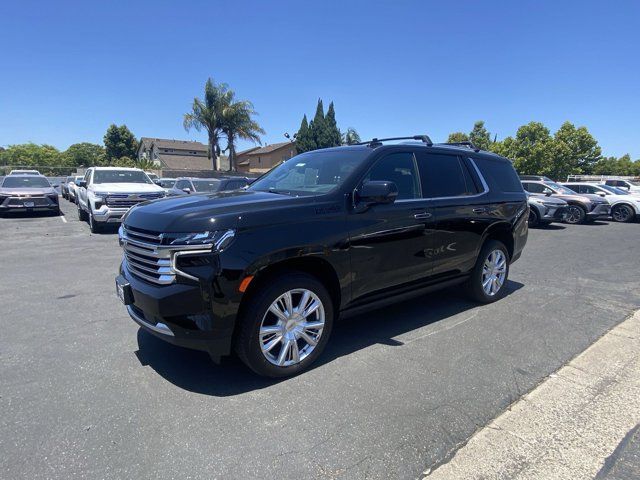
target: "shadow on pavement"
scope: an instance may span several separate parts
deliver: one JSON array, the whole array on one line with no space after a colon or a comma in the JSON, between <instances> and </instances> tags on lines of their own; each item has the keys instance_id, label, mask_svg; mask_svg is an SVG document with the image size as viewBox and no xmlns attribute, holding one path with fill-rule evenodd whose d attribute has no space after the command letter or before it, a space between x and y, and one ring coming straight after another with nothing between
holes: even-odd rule
<instances>
[{"instance_id":1,"label":"shadow on pavement","mask_svg":"<svg viewBox=\"0 0 640 480\"><path fill-rule=\"evenodd\" d=\"M393 339L395 337L479 306L479 304L467 300L455 291L460 289L454 287L349 318L335 324L330 340L325 350L312 369L331 362L341 357L376 344L402 346L403 342ZM198 393L216 396L231 396L271 386L287 379L265 379L254 374L235 356L223 358L221 365L213 364L207 353L183 348L166 343L143 330L139 328L137 337L139 350L135 353L142 365L150 367L168 381L181 388ZM507 281L507 296L523 287L519 282Z\"/></svg>"}]
</instances>

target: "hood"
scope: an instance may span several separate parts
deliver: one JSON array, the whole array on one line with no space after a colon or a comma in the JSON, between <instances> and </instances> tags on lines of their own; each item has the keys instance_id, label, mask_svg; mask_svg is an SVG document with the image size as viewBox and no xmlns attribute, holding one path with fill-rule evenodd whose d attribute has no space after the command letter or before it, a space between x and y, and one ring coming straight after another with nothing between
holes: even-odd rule
<instances>
[{"instance_id":1,"label":"hood","mask_svg":"<svg viewBox=\"0 0 640 480\"><path fill-rule=\"evenodd\" d=\"M528 196L530 200L534 198L538 200L544 201L545 203L552 204L560 206L567 205L567 202L558 197L532 194Z\"/></svg>"},{"instance_id":2,"label":"hood","mask_svg":"<svg viewBox=\"0 0 640 480\"><path fill-rule=\"evenodd\" d=\"M589 199L592 203L597 204L608 203L608 201L604 198L598 195L594 194L579 194L579 196L585 197Z\"/></svg>"},{"instance_id":3,"label":"hood","mask_svg":"<svg viewBox=\"0 0 640 480\"><path fill-rule=\"evenodd\" d=\"M18 188L0 188L0 194L8 194L14 196L40 196L57 194L54 188L50 187L42 188L26 188L22 187Z\"/></svg>"},{"instance_id":4,"label":"hood","mask_svg":"<svg viewBox=\"0 0 640 480\"><path fill-rule=\"evenodd\" d=\"M293 197L286 195L257 191L241 190L236 191L201 194L195 194L166 198L140 204L130 209L124 219L124 223L129 226L155 232L193 232L235 228L239 219L245 212L258 213L262 210L269 210L288 207L309 202L308 197Z\"/></svg>"},{"instance_id":5,"label":"hood","mask_svg":"<svg viewBox=\"0 0 640 480\"><path fill-rule=\"evenodd\" d=\"M596 195L590 194L574 194L552 194L551 197L546 198L557 198L563 200L567 202L579 202L584 203L588 202L595 203L601 203L603 202L602 198ZM543 194L539 194L538 197L547 197ZM597 201L593 201L592 197L596 197Z\"/></svg>"},{"instance_id":6,"label":"hood","mask_svg":"<svg viewBox=\"0 0 640 480\"><path fill-rule=\"evenodd\" d=\"M137 183L101 183L92 185L92 191L96 192L113 193L163 193L164 189L155 184Z\"/></svg>"}]
</instances>

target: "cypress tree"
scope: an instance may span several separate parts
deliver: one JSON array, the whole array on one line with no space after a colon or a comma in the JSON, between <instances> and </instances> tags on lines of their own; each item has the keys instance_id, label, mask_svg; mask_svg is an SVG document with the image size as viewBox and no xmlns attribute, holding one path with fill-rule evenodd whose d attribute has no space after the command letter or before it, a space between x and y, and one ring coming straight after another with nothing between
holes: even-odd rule
<instances>
[{"instance_id":1,"label":"cypress tree","mask_svg":"<svg viewBox=\"0 0 640 480\"><path fill-rule=\"evenodd\" d=\"M325 126L327 141L327 147L331 147L340 146L342 138L336 122L334 106L333 102L331 102L328 109L327 114L325 118Z\"/></svg>"},{"instance_id":2,"label":"cypress tree","mask_svg":"<svg viewBox=\"0 0 640 480\"><path fill-rule=\"evenodd\" d=\"M319 99L318 102L315 115L310 125L311 136L315 143L315 148L325 148L329 145L326 145L327 139L325 121L323 104L322 99Z\"/></svg>"},{"instance_id":3,"label":"cypress tree","mask_svg":"<svg viewBox=\"0 0 640 480\"><path fill-rule=\"evenodd\" d=\"M297 153L303 153L315 149L315 143L312 137L310 127L307 120L306 113L303 117L300 128L297 133L296 138L296 147Z\"/></svg>"}]
</instances>

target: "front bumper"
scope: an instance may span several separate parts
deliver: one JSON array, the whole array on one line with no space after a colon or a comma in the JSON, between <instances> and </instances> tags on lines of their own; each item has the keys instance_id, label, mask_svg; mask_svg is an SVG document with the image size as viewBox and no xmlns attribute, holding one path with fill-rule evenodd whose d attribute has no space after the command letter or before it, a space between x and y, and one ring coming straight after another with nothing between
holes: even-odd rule
<instances>
[{"instance_id":1,"label":"front bumper","mask_svg":"<svg viewBox=\"0 0 640 480\"><path fill-rule=\"evenodd\" d=\"M606 218L610 216L611 211L611 207L607 202L602 204L597 204L591 211L586 214L587 218L590 219Z\"/></svg>"},{"instance_id":2,"label":"front bumper","mask_svg":"<svg viewBox=\"0 0 640 480\"><path fill-rule=\"evenodd\" d=\"M125 259L120 266L120 274L116 279L116 284L127 290L127 311L132 320L149 333L169 343L179 346L208 352L214 359L230 354L233 333L239 302L235 302L224 296L218 278L211 281L205 279L165 285L157 285L141 279L129 271Z\"/></svg>"},{"instance_id":3,"label":"front bumper","mask_svg":"<svg viewBox=\"0 0 640 480\"><path fill-rule=\"evenodd\" d=\"M568 213L568 208L564 206L557 207L553 206L549 206L551 207L546 207L546 211L542 217L541 216L541 221L549 223L554 222L562 222L566 217Z\"/></svg>"},{"instance_id":4,"label":"front bumper","mask_svg":"<svg viewBox=\"0 0 640 480\"><path fill-rule=\"evenodd\" d=\"M26 212L49 211L58 211L59 207L58 197L42 196L44 197L8 197L0 201L0 212Z\"/></svg>"},{"instance_id":5,"label":"front bumper","mask_svg":"<svg viewBox=\"0 0 640 480\"><path fill-rule=\"evenodd\" d=\"M96 222L107 223L119 223L122 221L122 217L126 214L129 208L116 208L103 206L99 209L93 211L93 217Z\"/></svg>"}]
</instances>

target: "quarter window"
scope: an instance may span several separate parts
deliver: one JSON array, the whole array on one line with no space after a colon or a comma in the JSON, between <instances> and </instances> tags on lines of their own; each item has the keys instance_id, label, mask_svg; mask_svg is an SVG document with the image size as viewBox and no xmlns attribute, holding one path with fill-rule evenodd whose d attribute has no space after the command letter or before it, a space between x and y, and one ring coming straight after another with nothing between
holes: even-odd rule
<instances>
[{"instance_id":1,"label":"quarter window","mask_svg":"<svg viewBox=\"0 0 640 480\"><path fill-rule=\"evenodd\" d=\"M459 157L451 155L439 154L430 154L420 153L417 157L422 187L423 195L428 198L449 197L465 196L478 193L478 190L466 166Z\"/></svg>"},{"instance_id":2,"label":"quarter window","mask_svg":"<svg viewBox=\"0 0 640 480\"><path fill-rule=\"evenodd\" d=\"M420 198L420 187L416 170L413 154L408 152L390 154L378 161L372 168L366 176L364 181L389 181L395 183L398 189L397 200Z\"/></svg>"}]
</instances>

